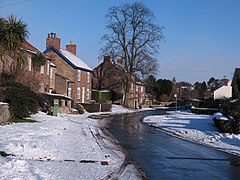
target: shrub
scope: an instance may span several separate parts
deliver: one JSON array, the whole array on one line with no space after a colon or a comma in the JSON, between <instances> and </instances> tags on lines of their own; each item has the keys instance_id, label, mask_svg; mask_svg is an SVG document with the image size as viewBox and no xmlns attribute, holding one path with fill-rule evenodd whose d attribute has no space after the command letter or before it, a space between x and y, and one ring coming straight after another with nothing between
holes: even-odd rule
<instances>
[{"instance_id":1,"label":"shrub","mask_svg":"<svg viewBox=\"0 0 240 180\"><path fill-rule=\"evenodd\" d=\"M119 100L121 100L123 98L123 94L115 91L111 90L111 99L113 102Z\"/></svg>"},{"instance_id":2,"label":"shrub","mask_svg":"<svg viewBox=\"0 0 240 180\"><path fill-rule=\"evenodd\" d=\"M73 108L77 110L78 110L79 114L84 114L84 107L80 104L74 104Z\"/></svg>"},{"instance_id":3,"label":"shrub","mask_svg":"<svg viewBox=\"0 0 240 180\"><path fill-rule=\"evenodd\" d=\"M41 98L34 92L30 89L30 88L18 83L14 82L7 82L9 83L4 83L0 84L0 90L5 96L3 100L3 102L5 102L9 104L9 108L13 119L21 119L28 116L33 113L36 113L39 107L40 101L41 103Z\"/></svg>"}]
</instances>

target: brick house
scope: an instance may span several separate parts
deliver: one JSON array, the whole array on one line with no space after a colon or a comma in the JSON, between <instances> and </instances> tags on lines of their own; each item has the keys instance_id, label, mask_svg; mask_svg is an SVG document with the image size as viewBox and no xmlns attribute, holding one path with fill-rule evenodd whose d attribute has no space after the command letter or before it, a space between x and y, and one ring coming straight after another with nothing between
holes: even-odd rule
<instances>
[{"instance_id":1,"label":"brick house","mask_svg":"<svg viewBox=\"0 0 240 180\"><path fill-rule=\"evenodd\" d=\"M94 89L101 90L105 89L109 90L113 90L120 93L124 94L124 72L117 66L121 66L121 60L117 60L117 65L111 62L111 61L109 56L105 56L103 62L95 68L94 67L93 73L93 77L92 86ZM134 108L138 108L139 105L143 105L148 104L147 101L149 100L148 96L145 91L145 85L135 76L134 75L130 90L130 96L129 107Z\"/></svg>"},{"instance_id":2,"label":"brick house","mask_svg":"<svg viewBox=\"0 0 240 180\"><path fill-rule=\"evenodd\" d=\"M44 65L40 67L40 71L36 72L33 72L32 59L33 55L39 53L41 53L41 51L39 50L34 46L30 43L28 41L24 40L22 45L22 49L24 49L27 53L27 62L25 68L25 70L29 72L31 74L35 74L35 78L40 82L38 91L41 93L45 92L46 93L50 92L54 89L55 85L55 75L56 67L51 61L49 57L45 56L47 60L45 64L46 65Z\"/></svg>"},{"instance_id":3,"label":"brick house","mask_svg":"<svg viewBox=\"0 0 240 180\"><path fill-rule=\"evenodd\" d=\"M66 45L66 50L59 47L62 45L60 44L61 38L57 37L56 33L50 33L46 39L46 49L43 53L50 57L53 64L56 65L55 80L55 89L56 93L64 95L70 97L77 103L84 103L91 100L91 88L92 70L83 60L76 56L76 45L70 41L70 44Z\"/></svg>"},{"instance_id":4,"label":"brick house","mask_svg":"<svg viewBox=\"0 0 240 180\"><path fill-rule=\"evenodd\" d=\"M8 61L3 66L3 62L0 62L0 71L4 71L10 73L18 74L16 77L15 81L23 84L29 87L35 91L42 92L48 92L49 88L53 88L54 84L50 77L50 66L53 74L54 73L55 65L51 63L50 59L46 56L45 57L47 60L44 66L41 66L40 70L35 72L33 68L33 56L38 53L42 53L44 56L44 54L29 42L25 40L24 39L20 48L24 53L26 60L22 66L18 67L17 68L17 72L15 72L15 69L12 73L12 66L14 63L14 59L7 55L4 55L4 59ZM46 68L49 67L49 69ZM49 70L48 72L46 71Z\"/></svg>"}]
</instances>

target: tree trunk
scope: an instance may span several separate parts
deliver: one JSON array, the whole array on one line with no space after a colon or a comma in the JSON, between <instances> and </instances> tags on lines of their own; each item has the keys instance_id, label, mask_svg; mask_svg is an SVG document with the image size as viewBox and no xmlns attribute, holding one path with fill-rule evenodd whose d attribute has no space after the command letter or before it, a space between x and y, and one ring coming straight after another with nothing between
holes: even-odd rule
<instances>
[{"instance_id":1,"label":"tree trunk","mask_svg":"<svg viewBox=\"0 0 240 180\"><path fill-rule=\"evenodd\" d=\"M124 97L124 106L127 107L128 107L129 102L128 104L130 97L130 91L132 82L132 78L130 77L133 77L129 74L125 76L126 80L126 81L124 85L124 92L125 90Z\"/></svg>"}]
</instances>

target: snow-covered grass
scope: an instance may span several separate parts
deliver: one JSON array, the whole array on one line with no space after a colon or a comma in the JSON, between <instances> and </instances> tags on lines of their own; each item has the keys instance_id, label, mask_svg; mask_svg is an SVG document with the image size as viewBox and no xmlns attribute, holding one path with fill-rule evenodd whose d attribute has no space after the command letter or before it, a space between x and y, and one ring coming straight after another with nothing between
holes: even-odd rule
<instances>
[{"instance_id":1,"label":"snow-covered grass","mask_svg":"<svg viewBox=\"0 0 240 180\"><path fill-rule=\"evenodd\" d=\"M181 111L173 112L169 111L167 115L148 116L144 118L143 122L148 124L159 128L170 134L198 143L213 147L226 152L234 154L240 156L240 135L224 133L219 133L218 129L214 125L211 115L198 115L187 112L179 112Z\"/></svg>"},{"instance_id":2,"label":"snow-covered grass","mask_svg":"<svg viewBox=\"0 0 240 180\"><path fill-rule=\"evenodd\" d=\"M34 120L39 121L35 123L15 123L4 126L0 126L0 151L4 152L11 155L6 157L0 156L0 179L11 179L20 180L24 179L28 180L35 179L60 180L68 179L104 179L123 177L134 179L138 179L139 178L133 165L129 165L123 169L121 169L125 159L125 155L121 151L101 130L99 120L88 118L88 116L93 114L86 113L82 115L60 115L57 117L49 116L40 112L30 117ZM114 104L112 113L124 113L133 112L133 111ZM93 113L97 114L101 113Z\"/></svg>"}]
</instances>

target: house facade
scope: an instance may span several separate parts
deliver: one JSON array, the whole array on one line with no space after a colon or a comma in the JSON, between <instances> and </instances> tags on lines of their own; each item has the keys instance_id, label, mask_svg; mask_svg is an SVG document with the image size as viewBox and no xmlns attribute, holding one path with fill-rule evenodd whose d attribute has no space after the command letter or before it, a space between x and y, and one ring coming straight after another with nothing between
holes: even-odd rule
<instances>
[{"instance_id":1,"label":"house facade","mask_svg":"<svg viewBox=\"0 0 240 180\"><path fill-rule=\"evenodd\" d=\"M117 64L112 63L110 58L109 56L105 56L102 63L95 68L94 67L93 74L93 79L92 83L93 88L99 90L113 90L124 95L124 72L118 67L121 66L121 61L119 60L118 59ZM128 107L134 108L138 108L140 106L144 106L146 103L148 107L149 105L148 100L149 102L149 96L148 96L145 91L145 85L135 76L133 76L133 77L130 89L130 94Z\"/></svg>"},{"instance_id":2,"label":"house facade","mask_svg":"<svg viewBox=\"0 0 240 180\"><path fill-rule=\"evenodd\" d=\"M216 90L214 92L214 100L218 99L222 99L227 98L227 99L232 97L232 90L231 81L227 81L229 82L225 85L224 85Z\"/></svg>"},{"instance_id":3,"label":"house facade","mask_svg":"<svg viewBox=\"0 0 240 180\"><path fill-rule=\"evenodd\" d=\"M67 96L73 99L77 103L85 103L91 100L92 78L92 70L81 58L77 57L76 52L76 44L73 44L70 40L70 44L66 45L66 49L62 49L60 44L61 40L55 33L50 33L46 39L46 49L43 53L49 57L50 57L51 61L55 66L55 86L52 90L59 94Z\"/></svg>"},{"instance_id":4,"label":"house facade","mask_svg":"<svg viewBox=\"0 0 240 180\"><path fill-rule=\"evenodd\" d=\"M52 63L50 58L46 56L45 55L46 60L45 65L42 65L39 70L35 72L33 68L33 63L34 59L33 58L34 54L41 53L41 51L39 50L34 46L30 43L28 41L24 40L22 45L22 49L26 51L27 55L27 62L25 68L25 72L29 72L27 74L31 76L32 74L37 81L39 81L38 92L42 93L46 93L50 92L54 89L55 85L55 78L56 66Z\"/></svg>"}]
</instances>

